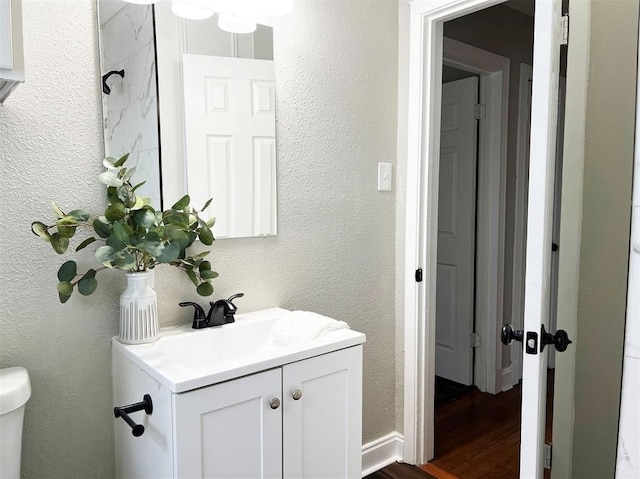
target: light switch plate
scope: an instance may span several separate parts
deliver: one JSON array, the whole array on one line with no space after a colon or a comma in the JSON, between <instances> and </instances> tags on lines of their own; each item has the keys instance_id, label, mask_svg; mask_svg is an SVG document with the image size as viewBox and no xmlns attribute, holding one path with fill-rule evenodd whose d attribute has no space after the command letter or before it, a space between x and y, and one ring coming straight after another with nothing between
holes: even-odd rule
<instances>
[{"instance_id":1,"label":"light switch plate","mask_svg":"<svg viewBox=\"0 0 640 479\"><path fill-rule=\"evenodd\" d=\"M378 165L378 191L392 191L392 164L388 163L380 162Z\"/></svg>"}]
</instances>

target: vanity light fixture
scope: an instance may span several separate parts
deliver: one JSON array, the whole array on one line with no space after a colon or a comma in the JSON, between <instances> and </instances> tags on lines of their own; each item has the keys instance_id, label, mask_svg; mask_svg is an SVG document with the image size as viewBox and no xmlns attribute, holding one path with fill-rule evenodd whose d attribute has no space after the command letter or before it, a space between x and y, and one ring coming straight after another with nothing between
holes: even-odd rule
<instances>
[{"instance_id":1,"label":"vanity light fixture","mask_svg":"<svg viewBox=\"0 0 640 479\"><path fill-rule=\"evenodd\" d=\"M218 13L218 26L221 30L232 33L244 34L253 32L256 30L257 26L255 22L233 15L222 13Z\"/></svg>"},{"instance_id":2,"label":"vanity light fixture","mask_svg":"<svg viewBox=\"0 0 640 479\"><path fill-rule=\"evenodd\" d=\"M192 20L199 20L209 18L214 14L214 10L186 0L172 0L172 12L179 17Z\"/></svg>"},{"instance_id":3,"label":"vanity light fixture","mask_svg":"<svg viewBox=\"0 0 640 479\"><path fill-rule=\"evenodd\" d=\"M233 33L249 33L255 30L255 23L245 19L257 16L280 16L293 12L293 0L171 0L173 13L182 18L195 20L209 18L217 11L223 19L219 19L220 28ZM124 0L125 2L137 4L152 4L158 0ZM221 25L228 25L229 30ZM252 24L254 29L249 30Z\"/></svg>"}]
</instances>

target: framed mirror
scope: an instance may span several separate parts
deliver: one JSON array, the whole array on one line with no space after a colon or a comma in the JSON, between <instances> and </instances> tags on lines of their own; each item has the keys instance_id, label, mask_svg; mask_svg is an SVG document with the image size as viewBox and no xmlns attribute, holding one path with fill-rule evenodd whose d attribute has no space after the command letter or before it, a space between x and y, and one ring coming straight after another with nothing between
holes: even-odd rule
<instances>
[{"instance_id":1,"label":"framed mirror","mask_svg":"<svg viewBox=\"0 0 640 479\"><path fill-rule=\"evenodd\" d=\"M143 196L149 196L156 208L168 208L185 194L190 194L194 208L200 209L209 197L214 199L203 215L217 218L213 231L216 239L269 236L277 234L276 146L275 139L275 92L272 27L260 25L250 34L235 34L220 30L216 15L204 20L186 20L173 15L170 1L159 0L155 5L139 5L116 0L98 0L101 64L103 79L103 104L105 151L109 157L130 153L129 163L136 166L134 178L147 181L140 191Z\"/></svg>"}]
</instances>

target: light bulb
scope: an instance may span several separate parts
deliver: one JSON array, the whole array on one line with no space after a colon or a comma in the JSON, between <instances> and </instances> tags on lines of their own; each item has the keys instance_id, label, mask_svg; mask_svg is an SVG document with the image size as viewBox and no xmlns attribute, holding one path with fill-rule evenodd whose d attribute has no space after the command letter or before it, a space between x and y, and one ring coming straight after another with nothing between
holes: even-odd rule
<instances>
[{"instance_id":1,"label":"light bulb","mask_svg":"<svg viewBox=\"0 0 640 479\"><path fill-rule=\"evenodd\" d=\"M238 33L242 34L255 32L256 28L256 23L233 15L225 14L220 13L218 20L218 27L223 30L232 33Z\"/></svg>"},{"instance_id":2,"label":"light bulb","mask_svg":"<svg viewBox=\"0 0 640 479\"><path fill-rule=\"evenodd\" d=\"M199 20L208 18L213 15L214 11L208 8L197 5L187 0L172 0L172 12L176 15L183 18L191 20Z\"/></svg>"}]
</instances>

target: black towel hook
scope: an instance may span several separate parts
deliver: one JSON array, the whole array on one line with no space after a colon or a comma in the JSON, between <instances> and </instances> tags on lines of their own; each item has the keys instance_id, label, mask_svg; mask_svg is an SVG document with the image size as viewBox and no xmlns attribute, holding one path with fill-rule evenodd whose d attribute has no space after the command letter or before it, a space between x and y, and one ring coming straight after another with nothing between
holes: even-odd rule
<instances>
[{"instance_id":1,"label":"black towel hook","mask_svg":"<svg viewBox=\"0 0 640 479\"><path fill-rule=\"evenodd\" d=\"M116 71L118 70L113 70L107 73L102 76L102 84L103 92L107 95L111 94L111 89L107 84L107 79L111 76L115 74L121 76L119 77L124 78L125 74L125 72L123 68L122 70Z\"/></svg>"},{"instance_id":2,"label":"black towel hook","mask_svg":"<svg viewBox=\"0 0 640 479\"><path fill-rule=\"evenodd\" d=\"M149 394L144 394L142 402L136 403L126 406L118 407L114 407L114 414L115 418L121 417L132 429L132 436L139 437L144 433L145 429L143 425L137 424L127 414L143 410L149 415L153 413L153 405L151 397Z\"/></svg>"}]
</instances>

